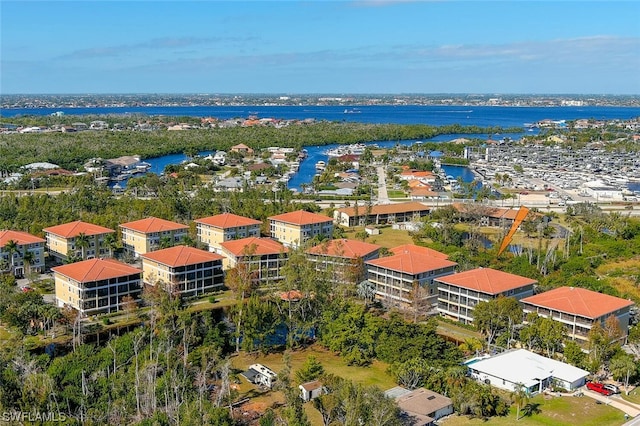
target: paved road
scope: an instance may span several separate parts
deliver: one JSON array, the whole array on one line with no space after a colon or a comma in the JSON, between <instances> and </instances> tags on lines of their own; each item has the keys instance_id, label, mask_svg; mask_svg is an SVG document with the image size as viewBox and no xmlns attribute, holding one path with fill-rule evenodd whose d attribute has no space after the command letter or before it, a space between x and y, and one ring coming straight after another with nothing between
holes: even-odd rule
<instances>
[{"instance_id":1,"label":"paved road","mask_svg":"<svg viewBox=\"0 0 640 426\"><path fill-rule=\"evenodd\" d=\"M378 204L388 204L390 203L387 190L386 183L386 174L384 166L377 166L378 182Z\"/></svg>"}]
</instances>

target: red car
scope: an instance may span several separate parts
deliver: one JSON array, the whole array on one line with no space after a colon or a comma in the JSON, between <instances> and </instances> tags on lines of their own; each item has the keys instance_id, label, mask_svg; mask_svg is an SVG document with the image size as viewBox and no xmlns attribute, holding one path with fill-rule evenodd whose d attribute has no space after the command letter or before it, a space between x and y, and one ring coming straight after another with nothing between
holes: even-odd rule
<instances>
[{"instance_id":1,"label":"red car","mask_svg":"<svg viewBox=\"0 0 640 426\"><path fill-rule=\"evenodd\" d=\"M586 387L590 390L597 392L606 396L609 396L613 394L612 390L607 389L604 384L595 382L587 382Z\"/></svg>"}]
</instances>

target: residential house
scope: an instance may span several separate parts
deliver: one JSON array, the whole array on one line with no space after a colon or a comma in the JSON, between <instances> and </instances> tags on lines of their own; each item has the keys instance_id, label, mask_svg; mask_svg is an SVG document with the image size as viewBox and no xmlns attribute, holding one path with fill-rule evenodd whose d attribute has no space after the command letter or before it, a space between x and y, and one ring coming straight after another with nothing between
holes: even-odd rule
<instances>
[{"instance_id":1,"label":"residential house","mask_svg":"<svg viewBox=\"0 0 640 426\"><path fill-rule=\"evenodd\" d=\"M149 217L141 220L126 223L119 225L122 233L122 240L125 250L136 257L159 249L181 243L188 235L189 227L186 225L154 217Z\"/></svg>"},{"instance_id":2,"label":"residential house","mask_svg":"<svg viewBox=\"0 0 640 426\"><path fill-rule=\"evenodd\" d=\"M271 237L279 241L288 247L297 247L303 245L308 241L316 237L332 238L333 230L333 220L329 217L324 215L308 212L301 209L296 211L269 217Z\"/></svg>"},{"instance_id":3,"label":"residential house","mask_svg":"<svg viewBox=\"0 0 640 426\"><path fill-rule=\"evenodd\" d=\"M542 317L551 318L562 323L567 331L567 337L576 341L587 342L589 332L596 322L604 326L607 319L612 316L617 319L622 334L621 340L625 341L628 335L630 318L630 310L634 303L628 300L581 288L564 286L522 299L524 314L535 313Z\"/></svg>"},{"instance_id":4,"label":"residential house","mask_svg":"<svg viewBox=\"0 0 640 426\"><path fill-rule=\"evenodd\" d=\"M322 272L328 271L331 275L332 281L338 283L349 283L356 284L366 277L366 271L364 262L378 258L381 246L374 244L348 239L337 239L323 242L307 250L306 253L307 258L314 263L317 271Z\"/></svg>"},{"instance_id":5,"label":"residential house","mask_svg":"<svg viewBox=\"0 0 640 426\"><path fill-rule=\"evenodd\" d=\"M79 311L82 316L121 311L127 305L123 305L123 299L129 295L136 302L140 301L141 291L141 270L113 259L99 259L95 258L52 268L54 276L56 301L59 307L69 306Z\"/></svg>"},{"instance_id":6,"label":"residential house","mask_svg":"<svg viewBox=\"0 0 640 426\"><path fill-rule=\"evenodd\" d=\"M221 252L220 243L231 240L240 239L250 237L259 237L260 233L261 221L248 218L230 213L225 213L217 215L203 218L195 220L197 232L197 240L207 246L208 250L214 252Z\"/></svg>"},{"instance_id":7,"label":"residential house","mask_svg":"<svg viewBox=\"0 0 640 426\"><path fill-rule=\"evenodd\" d=\"M230 269L241 265L247 273L251 275L256 282L262 283L266 283L283 279L281 270L286 263L288 255L288 248L276 241L268 238L249 237L244 239L226 241L220 244L221 248L221 253L225 258L223 262L224 269Z\"/></svg>"},{"instance_id":8,"label":"residential house","mask_svg":"<svg viewBox=\"0 0 640 426\"><path fill-rule=\"evenodd\" d=\"M232 152L236 152L248 157L253 156L254 152L254 150L248 146L242 143L241 143L231 147L230 151Z\"/></svg>"},{"instance_id":9,"label":"residential house","mask_svg":"<svg viewBox=\"0 0 640 426\"><path fill-rule=\"evenodd\" d=\"M155 285L159 282L164 283L166 290L172 293L178 293L185 297L201 295L221 288L224 283L224 277L222 261L223 257L217 254L187 246L181 245L140 255L142 259L143 278L144 284Z\"/></svg>"},{"instance_id":10,"label":"residential house","mask_svg":"<svg viewBox=\"0 0 640 426\"><path fill-rule=\"evenodd\" d=\"M69 260L69 258L81 258L90 259L96 257L101 257L109 254L110 249L108 236L115 233L116 231L105 227L81 221L76 221L50 227L44 229L49 255L55 258L60 262L64 262Z\"/></svg>"},{"instance_id":11,"label":"residential house","mask_svg":"<svg viewBox=\"0 0 640 426\"><path fill-rule=\"evenodd\" d=\"M415 201L403 203L366 206L362 205L337 209L334 213L334 219L336 223L348 227L372 224L378 225L383 224L390 224L417 220L429 214L431 207L425 205Z\"/></svg>"},{"instance_id":12,"label":"residential house","mask_svg":"<svg viewBox=\"0 0 640 426\"><path fill-rule=\"evenodd\" d=\"M411 421L411 425L416 426L429 426L434 425L436 421L443 417L453 414L453 404L451 399L435 392L424 388L420 388L409 390L398 386L385 392L387 396L394 399L399 407Z\"/></svg>"},{"instance_id":13,"label":"residential house","mask_svg":"<svg viewBox=\"0 0 640 426\"><path fill-rule=\"evenodd\" d=\"M536 354L523 349L518 349L504 352L490 357L475 358L465 363L469 371L470 377L480 382L511 392L516 391L520 386L528 395L533 395L553 386L557 386L570 391L577 389L584 385L589 372L565 363Z\"/></svg>"},{"instance_id":14,"label":"residential house","mask_svg":"<svg viewBox=\"0 0 640 426\"><path fill-rule=\"evenodd\" d=\"M0 260L4 265L0 266L0 272L7 267L15 277L20 277L29 272L44 272L44 262L45 240L25 232L9 230L0 230Z\"/></svg>"},{"instance_id":15,"label":"residential house","mask_svg":"<svg viewBox=\"0 0 640 426\"><path fill-rule=\"evenodd\" d=\"M537 281L529 278L489 268L478 268L438 278L435 280L438 291L438 312L444 316L466 324L473 322L473 314L474 308L478 303L492 300L500 296L511 297L520 300L533 294L533 288Z\"/></svg>"},{"instance_id":16,"label":"residential house","mask_svg":"<svg viewBox=\"0 0 640 426\"><path fill-rule=\"evenodd\" d=\"M406 308L411 307L428 310L437 303L437 293L434 279L443 276L453 274L458 263L448 260L446 255L427 248L408 244L392 250L392 256L383 257L365 262L367 269L367 279L374 289L376 298L386 305Z\"/></svg>"}]
</instances>

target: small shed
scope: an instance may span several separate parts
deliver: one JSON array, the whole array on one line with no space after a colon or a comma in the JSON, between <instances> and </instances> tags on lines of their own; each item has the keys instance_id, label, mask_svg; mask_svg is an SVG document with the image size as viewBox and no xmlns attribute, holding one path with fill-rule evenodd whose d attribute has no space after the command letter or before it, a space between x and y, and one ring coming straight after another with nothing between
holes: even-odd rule
<instances>
[{"instance_id":1,"label":"small shed","mask_svg":"<svg viewBox=\"0 0 640 426\"><path fill-rule=\"evenodd\" d=\"M378 228L371 226L366 226L365 228L365 232L369 235L378 235L380 234L380 230Z\"/></svg>"},{"instance_id":2,"label":"small shed","mask_svg":"<svg viewBox=\"0 0 640 426\"><path fill-rule=\"evenodd\" d=\"M322 395L325 391L322 383L317 380L312 381L308 382L298 385L301 392L300 396L304 402L308 402Z\"/></svg>"}]
</instances>

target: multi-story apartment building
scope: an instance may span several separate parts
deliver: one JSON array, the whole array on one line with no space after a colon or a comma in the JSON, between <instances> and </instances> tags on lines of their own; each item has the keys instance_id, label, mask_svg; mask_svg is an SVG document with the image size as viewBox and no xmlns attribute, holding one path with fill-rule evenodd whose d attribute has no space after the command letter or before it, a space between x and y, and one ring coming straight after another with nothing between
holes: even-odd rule
<instances>
[{"instance_id":1,"label":"multi-story apartment building","mask_svg":"<svg viewBox=\"0 0 640 426\"><path fill-rule=\"evenodd\" d=\"M341 208L334 211L334 219L336 223L348 227L371 224L377 224L399 223L418 220L422 217L428 215L432 208L416 201L403 203L374 205L370 206L360 205L356 206Z\"/></svg>"},{"instance_id":2,"label":"multi-story apartment building","mask_svg":"<svg viewBox=\"0 0 640 426\"><path fill-rule=\"evenodd\" d=\"M533 294L533 288L537 281L529 278L489 268L478 268L438 278L435 280L438 288L438 312L444 316L466 324L473 323L473 310L478 303L492 300L500 296L511 297L520 300Z\"/></svg>"},{"instance_id":3,"label":"multi-story apartment building","mask_svg":"<svg viewBox=\"0 0 640 426\"><path fill-rule=\"evenodd\" d=\"M269 217L270 229L271 237L279 241L288 247L299 247L315 237L320 237L331 238L333 233L333 220L329 217L323 215L312 213L302 210L291 212Z\"/></svg>"},{"instance_id":4,"label":"multi-story apartment building","mask_svg":"<svg viewBox=\"0 0 640 426\"><path fill-rule=\"evenodd\" d=\"M522 299L523 309L525 316L529 313L535 313L542 317L551 318L563 324L566 328L568 338L580 342L588 342L588 334L596 322L604 326L607 319L612 316L617 319L622 334L621 340L626 341L629 329L630 308L635 304L628 300L604 294L587 289L564 286Z\"/></svg>"},{"instance_id":5,"label":"multi-story apartment building","mask_svg":"<svg viewBox=\"0 0 640 426\"><path fill-rule=\"evenodd\" d=\"M49 254L55 258L60 262L66 262L69 258L88 259L108 255L109 249L106 239L109 234L113 234L117 231L105 227L81 221L76 221L50 227L44 229Z\"/></svg>"},{"instance_id":6,"label":"multi-story apartment building","mask_svg":"<svg viewBox=\"0 0 640 426\"><path fill-rule=\"evenodd\" d=\"M113 259L101 259L92 259L64 265L52 268L54 274L55 292L58 306L63 308L66 304L77 310L83 315L92 315L119 311L123 309L123 299L128 295L136 302L140 301L141 291L141 275L142 271L138 269Z\"/></svg>"},{"instance_id":7,"label":"multi-story apartment building","mask_svg":"<svg viewBox=\"0 0 640 426\"><path fill-rule=\"evenodd\" d=\"M367 280L373 285L376 299L388 306L397 306L403 308L416 308L427 311L436 305L437 299L437 292L434 282L436 278L454 273L457 263L447 259L447 255L428 248L409 244L392 249L393 255L379 258L365 262L367 266Z\"/></svg>"},{"instance_id":8,"label":"multi-story apartment building","mask_svg":"<svg viewBox=\"0 0 640 426\"><path fill-rule=\"evenodd\" d=\"M337 239L335 240L328 240L311 248L306 251L307 258L314 263L317 271L329 273L334 282L357 284L366 277L366 266L364 262L378 258L381 246L355 240L345 239Z\"/></svg>"},{"instance_id":9,"label":"multi-story apartment building","mask_svg":"<svg viewBox=\"0 0 640 426\"><path fill-rule=\"evenodd\" d=\"M122 241L126 251L136 257L159 249L165 245L168 247L181 243L188 235L189 226L159 218L151 217L119 225L122 233Z\"/></svg>"},{"instance_id":10,"label":"multi-story apartment building","mask_svg":"<svg viewBox=\"0 0 640 426\"><path fill-rule=\"evenodd\" d=\"M45 240L25 232L9 230L0 230L0 260L2 264L0 271L7 270L17 277L22 277L25 273L34 272L44 272L44 260Z\"/></svg>"},{"instance_id":11,"label":"multi-story apartment building","mask_svg":"<svg viewBox=\"0 0 640 426\"><path fill-rule=\"evenodd\" d=\"M281 280L283 277L281 270L286 263L288 256L288 248L276 241L268 238L262 238L250 237L248 238L228 241L221 243L221 253L225 258L223 263L226 269L234 268L237 266L243 266L244 272L252 277L256 283L266 283Z\"/></svg>"},{"instance_id":12,"label":"multi-story apartment building","mask_svg":"<svg viewBox=\"0 0 640 426\"><path fill-rule=\"evenodd\" d=\"M181 245L140 255L142 259L143 278L144 284L155 285L159 282L163 283L166 290L174 293L178 293L185 297L201 295L213 291L222 287L224 283L224 277L222 261L223 257L217 254L187 246Z\"/></svg>"},{"instance_id":13,"label":"multi-story apartment building","mask_svg":"<svg viewBox=\"0 0 640 426\"><path fill-rule=\"evenodd\" d=\"M248 218L230 213L224 213L217 215L203 218L195 220L197 232L197 238L198 242L202 243L212 252L220 252L220 243L227 241L251 237L259 237L260 233L261 221Z\"/></svg>"}]
</instances>

